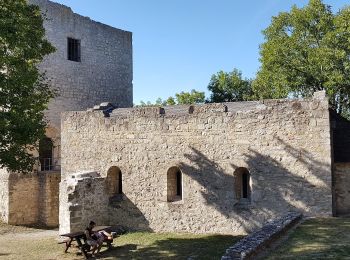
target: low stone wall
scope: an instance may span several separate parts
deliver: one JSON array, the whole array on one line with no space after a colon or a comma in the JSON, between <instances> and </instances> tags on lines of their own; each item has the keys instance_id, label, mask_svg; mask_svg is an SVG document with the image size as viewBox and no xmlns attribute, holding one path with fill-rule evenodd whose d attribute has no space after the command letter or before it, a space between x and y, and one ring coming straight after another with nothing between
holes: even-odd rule
<instances>
[{"instance_id":1,"label":"low stone wall","mask_svg":"<svg viewBox=\"0 0 350 260\"><path fill-rule=\"evenodd\" d=\"M233 246L226 250L226 254L220 259L224 260L252 259L253 257L259 253L265 247L273 242L282 235L302 218L302 214L294 212L292 212L278 219L267 224L259 230L244 238L238 242Z\"/></svg>"},{"instance_id":2,"label":"low stone wall","mask_svg":"<svg viewBox=\"0 0 350 260\"><path fill-rule=\"evenodd\" d=\"M50 227L58 227L58 221L59 202L58 197L58 186L61 178L60 176L60 172L40 172L42 173L25 174L11 173L1 174L0 185L0 212L2 221L9 224L16 225L29 225L38 224Z\"/></svg>"},{"instance_id":3,"label":"low stone wall","mask_svg":"<svg viewBox=\"0 0 350 260\"><path fill-rule=\"evenodd\" d=\"M350 163L335 163L334 166L335 187L336 201L336 215L339 216L346 215L350 215L350 184L349 186L350 180Z\"/></svg>"}]
</instances>

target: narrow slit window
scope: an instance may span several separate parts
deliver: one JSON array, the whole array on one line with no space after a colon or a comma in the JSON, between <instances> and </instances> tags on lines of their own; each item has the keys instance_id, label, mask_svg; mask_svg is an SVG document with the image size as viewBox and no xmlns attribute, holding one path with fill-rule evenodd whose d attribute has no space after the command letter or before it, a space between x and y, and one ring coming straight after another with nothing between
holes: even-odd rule
<instances>
[{"instance_id":1,"label":"narrow slit window","mask_svg":"<svg viewBox=\"0 0 350 260\"><path fill-rule=\"evenodd\" d=\"M168 170L167 175L167 200L168 202L181 201L182 199L182 174L181 170L177 167L172 167Z\"/></svg>"},{"instance_id":2,"label":"narrow slit window","mask_svg":"<svg viewBox=\"0 0 350 260\"><path fill-rule=\"evenodd\" d=\"M81 47L80 40L71 38L68 38L68 60L74 61L76 62L80 62L81 60Z\"/></svg>"},{"instance_id":3,"label":"narrow slit window","mask_svg":"<svg viewBox=\"0 0 350 260\"><path fill-rule=\"evenodd\" d=\"M122 174L121 170L117 167L115 166L111 166L113 167L110 167L107 173L107 179L106 177L107 187L107 191L109 196L112 197L119 194L123 194L122 187Z\"/></svg>"},{"instance_id":4,"label":"narrow slit window","mask_svg":"<svg viewBox=\"0 0 350 260\"><path fill-rule=\"evenodd\" d=\"M235 183L234 185L236 197L240 202L249 202L251 197L250 177L250 173L249 172L246 168L242 167L239 168L235 170L234 177Z\"/></svg>"}]
</instances>

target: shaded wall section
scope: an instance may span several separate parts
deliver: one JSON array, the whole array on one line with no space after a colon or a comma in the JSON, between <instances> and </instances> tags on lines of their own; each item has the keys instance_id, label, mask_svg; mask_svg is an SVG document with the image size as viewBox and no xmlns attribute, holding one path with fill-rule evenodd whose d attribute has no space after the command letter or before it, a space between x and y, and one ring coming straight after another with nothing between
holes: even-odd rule
<instances>
[{"instance_id":1,"label":"shaded wall section","mask_svg":"<svg viewBox=\"0 0 350 260\"><path fill-rule=\"evenodd\" d=\"M334 162L337 163L343 163L350 162L350 121L343 117L337 114L335 111L331 110L330 112L331 114L331 118L333 134L333 142Z\"/></svg>"},{"instance_id":2,"label":"shaded wall section","mask_svg":"<svg viewBox=\"0 0 350 260\"><path fill-rule=\"evenodd\" d=\"M333 177L335 208L335 214L339 216L350 215L350 121L339 115L335 111L331 110L332 135L334 160L333 171Z\"/></svg>"},{"instance_id":3,"label":"shaded wall section","mask_svg":"<svg viewBox=\"0 0 350 260\"><path fill-rule=\"evenodd\" d=\"M335 163L334 168L335 185L336 207L336 215L341 216L345 215L349 215L350 217L350 163Z\"/></svg>"}]
</instances>

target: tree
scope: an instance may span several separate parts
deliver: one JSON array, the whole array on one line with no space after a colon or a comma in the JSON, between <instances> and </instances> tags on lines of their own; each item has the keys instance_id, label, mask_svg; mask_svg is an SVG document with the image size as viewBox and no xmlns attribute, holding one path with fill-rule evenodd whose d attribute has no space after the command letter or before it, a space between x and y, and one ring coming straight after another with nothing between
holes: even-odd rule
<instances>
[{"instance_id":1,"label":"tree","mask_svg":"<svg viewBox=\"0 0 350 260\"><path fill-rule=\"evenodd\" d=\"M154 104L152 102L148 101L147 102L141 101L139 106L143 107L162 106L167 106L176 105L187 104L204 103L205 101L205 94L204 92L200 92L193 89L192 88L191 92L183 92L174 94L176 98L175 98L171 96L166 100L162 100L161 98L158 98Z\"/></svg>"},{"instance_id":2,"label":"tree","mask_svg":"<svg viewBox=\"0 0 350 260\"><path fill-rule=\"evenodd\" d=\"M169 97L166 101L166 104L169 105L176 105L175 99L173 97Z\"/></svg>"},{"instance_id":3,"label":"tree","mask_svg":"<svg viewBox=\"0 0 350 260\"><path fill-rule=\"evenodd\" d=\"M228 73L223 71L220 71L212 76L210 82L208 86L208 90L212 92L208 101L209 102L230 102L250 100L252 96L253 92L252 91L251 80L245 79L242 78L242 74L239 70L235 69L233 71Z\"/></svg>"},{"instance_id":4,"label":"tree","mask_svg":"<svg viewBox=\"0 0 350 260\"><path fill-rule=\"evenodd\" d=\"M39 140L44 137L46 124L43 112L47 107L48 102L54 95L54 91L50 89L44 75L38 70L37 65L43 60L44 56L54 51L54 47L44 38L45 32L43 25L43 19L37 6L27 4L26 0L2 0L0 3L0 168L5 167L13 171L31 172L37 159L32 155L32 151L38 148Z\"/></svg>"},{"instance_id":5,"label":"tree","mask_svg":"<svg viewBox=\"0 0 350 260\"><path fill-rule=\"evenodd\" d=\"M204 92L200 92L193 89L192 88L191 92L185 92L177 93L175 94L177 102L177 104L187 104L204 103L205 101L205 94Z\"/></svg>"},{"instance_id":6,"label":"tree","mask_svg":"<svg viewBox=\"0 0 350 260\"><path fill-rule=\"evenodd\" d=\"M283 98L291 95L307 97L316 91L325 90L330 99L331 104L340 114L349 115L350 73L350 7L343 8L337 14L333 14L330 6L326 5L320 0L310 0L307 6L300 8L293 6L290 12L283 12L273 18L270 26L263 31L266 40L260 47L260 55L261 67L253 84L254 91L259 98Z\"/></svg>"}]
</instances>

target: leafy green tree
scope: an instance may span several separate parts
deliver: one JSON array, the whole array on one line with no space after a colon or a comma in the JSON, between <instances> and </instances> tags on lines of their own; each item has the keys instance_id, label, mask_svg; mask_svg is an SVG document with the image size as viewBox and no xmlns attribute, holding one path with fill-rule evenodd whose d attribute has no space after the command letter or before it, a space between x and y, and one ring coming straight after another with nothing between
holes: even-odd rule
<instances>
[{"instance_id":1,"label":"leafy green tree","mask_svg":"<svg viewBox=\"0 0 350 260\"><path fill-rule=\"evenodd\" d=\"M0 167L6 167L10 170L14 171L31 172L36 161L31 152L38 147L39 140L44 136L46 125L43 112L47 107L48 102L54 95L54 91L50 89L43 74L38 70L37 65L43 60L44 56L54 51L54 47L45 39L45 32L43 26L43 20L39 8L35 6L27 4L26 0L1 0L0 3Z\"/></svg>"},{"instance_id":2,"label":"leafy green tree","mask_svg":"<svg viewBox=\"0 0 350 260\"><path fill-rule=\"evenodd\" d=\"M175 99L173 97L169 97L166 101L166 104L169 105L176 105Z\"/></svg>"},{"instance_id":3,"label":"leafy green tree","mask_svg":"<svg viewBox=\"0 0 350 260\"><path fill-rule=\"evenodd\" d=\"M252 91L251 80L245 79L242 78L242 74L239 70L235 69L231 72L220 71L216 74L212 76L210 82L208 86L208 90L211 91L210 100L209 98L208 102L228 102L243 101L251 99L253 93Z\"/></svg>"},{"instance_id":4,"label":"leafy green tree","mask_svg":"<svg viewBox=\"0 0 350 260\"><path fill-rule=\"evenodd\" d=\"M177 102L177 104L187 104L204 103L205 101L205 94L204 92L200 92L193 89L192 88L191 92L185 92L177 93L175 94Z\"/></svg>"},{"instance_id":5,"label":"leafy green tree","mask_svg":"<svg viewBox=\"0 0 350 260\"><path fill-rule=\"evenodd\" d=\"M307 6L300 8L293 6L290 12L283 12L273 18L270 26L263 31L265 42L261 45L260 55L261 67L253 84L254 91L258 98L283 98L291 95L307 97L316 91L325 90L330 99L330 102L337 111L345 116L349 114L350 72L350 7L345 7L336 14L333 14L330 6L326 5L320 0L310 0Z\"/></svg>"},{"instance_id":6,"label":"leafy green tree","mask_svg":"<svg viewBox=\"0 0 350 260\"><path fill-rule=\"evenodd\" d=\"M204 103L205 101L205 94L204 92L200 92L193 89L191 92L186 92L176 93L175 96L176 98L172 97L172 96L167 99L168 100L163 100L160 98L157 99L155 103L153 103L149 101L147 102L141 101L139 106L141 107L162 106L179 105L183 104L187 104Z\"/></svg>"}]
</instances>

